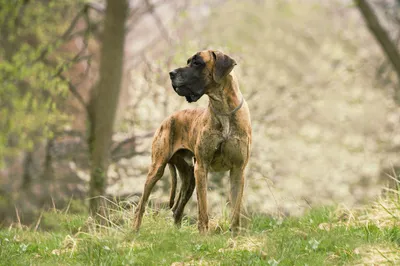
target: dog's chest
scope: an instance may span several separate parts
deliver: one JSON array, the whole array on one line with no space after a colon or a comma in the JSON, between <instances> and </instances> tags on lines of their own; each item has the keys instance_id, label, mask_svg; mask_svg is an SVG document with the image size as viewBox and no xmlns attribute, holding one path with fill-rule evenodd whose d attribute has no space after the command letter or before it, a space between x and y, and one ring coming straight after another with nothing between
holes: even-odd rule
<instances>
[{"instance_id":1,"label":"dog's chest","mask_svg":"<svg viewBox=\"0 0 400 266\"><path fill-rule=\"evenodd\" d=\"M211 162L210 167L212 172L228 171L229 170L236 165L241 165L247 156L247 148L248 142L246 141L248 138L245 129L241 127L242 124L237 121L234 117L224 116L220 116L215 119L210 131L204 136L204 143L208 150L213 152L207 154L208 160Z\"/></svg>"},{"instance_id":2,"label":"dog's chest","mask_svg":"<svg viewBox=\"0 0 400 266\"><path fill-rule=\"evenodd\" d=\"M215 149L211 163L211 171L219 172L222 171L227 171L231 169L231 168L242 160L241 149L239 141L234 139L228 139L221 142Z\"/></svg>"},{"instance_id":3,"label":"dog's chest","mask_svg":"<svg viewBox=\"0 0 400 266\"><path fill-rule=\"evenodd\" d=\"M225 116L221 116L223 117L219 117L219 120L218 118L221 128L222 138L226 140L227 139L228 139L231 132L230 133L231 128L230 125L230 121L229 117Z\"/></svg>"},{"instance_id":4,"label":"dog's chest","mask_svg":"<svg viewBox=\"0 0 400 266\"><path fill-rule=\"evenodd\" d=\"M245 156L244 151L246 151L245 144L241 140L237 131L233 126L228 132L220 132L220 140L214 148L214 153L212 157L211 166L211 170L216 172L223 171L227 171L231 169L235 165L241 164Z\"/></svg>"}]
</instances>

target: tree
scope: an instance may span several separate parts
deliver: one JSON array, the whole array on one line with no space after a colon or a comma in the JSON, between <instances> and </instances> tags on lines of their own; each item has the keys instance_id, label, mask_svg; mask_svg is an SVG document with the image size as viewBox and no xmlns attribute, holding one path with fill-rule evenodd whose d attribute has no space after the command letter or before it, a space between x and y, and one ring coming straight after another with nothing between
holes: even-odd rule
<instances>
[{"instance_id":1,"label":"tree","mask_svg":"<svg viewBox=\"0 0 400 266\"><path fill-rule=\"evenodd\" d=\"M5 158L16 154L23 149L31 151L37 143L52 135L54 130L66 123L67 119L62 109L68 91L66 82L56 75L65 60L65 56L58 55L52 59L52 64L45 64L42 59L50 53L44 51L55 51L60 45L59 40L54 40L54 36L58 36L65 26L65 22L59 22L70 15L78 4L79 0L70 1L64 0L49 4L45 1L35 0L28 1L24 0L9 1L0 0L0 82L2 86L0 90L0 166Z\"/></svg>"},{"instance_id":2,"label":"tree","mask_svg":"<svg viewBox=\"0 0 400 266\"><path fill-rule=\"evenodd\" d=\"M91 158L91 168L90 189L89 193L90 199L90 210L92 214L104 211L102 207L104 201L99 197L104 195L107 181L107 171L109 163L109 159L111 140L122 76L125 32L125 21L127 16L128 4L126 0L107 0L107 3L102 41L101 55L100 60L100 76L98 84L93 90L91 100L88 107L90 120L89 139L89 150Z\"/></svg>"},{"instance_id":3,"label":"tree","mask_svg":"<svg viewBox=\"0 0 400 266\"><path fill-rule=\"evenodd\" d=\"M397 75L399 83L400 81L400 54L395 44L391 39L389 35L385 29L381 25L373 9L367 0L354 0L364 19L370 31L378 42L379 43L387 58L391 63Z\"/></svg>"}]
</instances>

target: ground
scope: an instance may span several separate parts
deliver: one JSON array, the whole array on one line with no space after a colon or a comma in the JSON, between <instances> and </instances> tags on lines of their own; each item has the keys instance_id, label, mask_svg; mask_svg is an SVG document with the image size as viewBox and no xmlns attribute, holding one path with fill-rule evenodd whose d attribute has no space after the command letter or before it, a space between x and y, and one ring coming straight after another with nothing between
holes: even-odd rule
<instances>
[{"instance_id":1,"label":"ground","mask_svg":"<svg viewBox=\"0 0 400 266\"><path fill-rule=\"evenodd\" d=\"M133 233L131 229L132 211L125 202L110 208L108 217L99 223L84 213L77 213L82 207L73 202L65 211L50 210L42 213L38 221L27 228L17 223L10 227L0 229L0 265L160 265L345 265L400 265L400 205L399 194L391 192L391 195L381 199L371 205L353 211L343 207L324 207L310 210L301 217L270 217L254 214L243 218L243 229L240 236L232 238L229 229L227 215L222 215L210 221L210 233L202 237L197 231L194 218L187 217L181 228L175 228L169 211L149 208L139 233Z\"/></svg>"}]
</instances>

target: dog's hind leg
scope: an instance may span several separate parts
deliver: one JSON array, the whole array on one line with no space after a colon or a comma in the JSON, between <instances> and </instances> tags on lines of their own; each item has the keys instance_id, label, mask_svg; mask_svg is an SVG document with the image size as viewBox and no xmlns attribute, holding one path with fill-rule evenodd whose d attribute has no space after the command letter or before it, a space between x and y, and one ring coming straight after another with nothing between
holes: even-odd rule
<instances>
[{"instance_id":1,"label":"dog's hind leg","mask_svg":"<svg viewBox=\"0 0 400 266\"><path fill-rule=\"evenodd\" d=\"M169 207L172 208L173 208L175 199L177 183L177 175L175 165L171 163L168 163L169 171L170 169L171 181L171 185L170 196Z\"/></svg>"},{"instance_id":2,"label":"dog's hind leg","mask_svg":"<svg viewBox=\"0 0 400 266\"><path fill-rule=\"evenodd\" d=\"M173 119L166 119L162 124L157 130L154 137L152 145L152 162L148 173L143 192L142 196L136 208L133 223L133 229L137 231L139 230L148 199L153 188L157 181L160 180L163 175L166 166L172 154L173 144L173 140L172 136L174 131L174 125L175 123Z\"/></svg>"},{"instance_id":3,"label":"dog's hind leg","mask_svg":"<svg viewBox=\"0 0 400 266\"><path fill-rule=\"evenodd\" d=\"M182 220L184 209L187 203L191 197L193 193L195 186L194 168L188 164L183 160L180 160L176 165L181 181L181 186L178 199L176 203L172 209L173 213L174 221L177 226L180 226Z\"/></svg>"},{"instance_id":4,"label":"dog's hind leg","mask_svg":"<svg viewBox=\"0 0 400 266\"><path fill-rule=\"evenodd\" d=\"M135 212L134 221L134 225L133 223L134 230L138 231L140 227L143 216L150 194L156 183L163 175L166 164L166 163L161 164L157 164L153 163L150 168L145 184L143 193L141 198L136 208Z\"/></svg>"}]
</instances>

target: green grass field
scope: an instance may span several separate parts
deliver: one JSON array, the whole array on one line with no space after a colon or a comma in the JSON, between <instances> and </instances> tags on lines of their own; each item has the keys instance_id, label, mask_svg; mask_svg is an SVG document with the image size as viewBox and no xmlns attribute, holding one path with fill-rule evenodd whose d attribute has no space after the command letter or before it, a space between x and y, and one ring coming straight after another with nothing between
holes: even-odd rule
<instances>
[{"instance_id":1,"label":"green grass field","mask_svg":"<svg viewBox=\"0 0 400 266\"><path fill-rule=\"evenodd\" d=\"M110 209L108 216L101 225L85 214L74 214L69 211L51 211L43 213L37 223L29 227L24 227L18 224L0 230L0 265L373 265L400 265L400 202L397 193L378 201L374 204L357 210L349 210L339 207L313 209L301 217L288 217L284 218L255 215L243 219L244 227L240 236L232 239L229 229L228 219L221 217L210 221L210 233L204 237L198 234L194 220L186 219L181 228L175 227L168 211L149 211L145 217L140 233L136 234L131 231L132 210L123 210L118 207Z\"/></svg>"}]
</instances>

